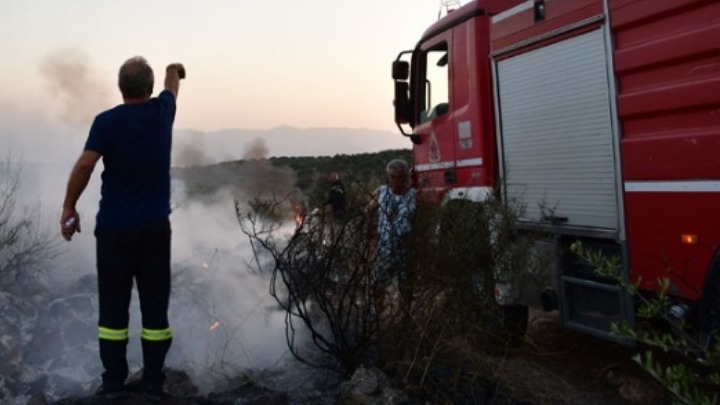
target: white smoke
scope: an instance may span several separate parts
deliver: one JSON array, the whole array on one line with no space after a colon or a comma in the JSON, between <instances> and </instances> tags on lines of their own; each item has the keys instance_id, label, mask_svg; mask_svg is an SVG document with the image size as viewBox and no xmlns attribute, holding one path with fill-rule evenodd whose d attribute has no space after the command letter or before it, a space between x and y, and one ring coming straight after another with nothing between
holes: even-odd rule
<instances>
[{"instance_id":1,"label":"white smoke","mask_svg":"<svg viewBox=\"0 0 720 405\"><path fill-rule=\"evenodd\" d=\"M204 392L246 370L266 369L289 357L285 337L284 314L269 293L269 276L256 268L249 240L241 231L236 217L234 202L236 198L244 206L247 199L254 197L257 190L244 192L242 183L201 199L187 195L188 189L182 181L173 179L172 244L173 286L169 314L175 338L167 360L167 366L187 371ZM93 236L94 220L100 195L100 177L103 167L100 161L89 184L78 203L83 230L68 243L62 242L63 254L50 264L42 282L55 299L42 310L55 314L45 329L58 328L49 336L33 336L35 344L41 337L51 343L33 346L33 353L23 354L33 358L34 369L28 368L24 377L45 375L48 383L41 387L50 398L61 396L87 394L98 384L101 369L96 340L97 298L95 279L95 241ZM27 206L38 203L41 208L43 230L59 237L59 218L69 173L82 148L86 132L49 121L31 131L21 124L7 126L0 122L0 134L20 131L21 140L14 145L12 156L17 161L23 161L18 195L20 204ZM128 357L132 373L142 367L140 344L140 314L137 294L133 292ZM290 171L275 170L259 163L247 166L253 172L238 176L259 180L266 175L273 180L264 182L266 189L275 185L284 189L295 182ZM253 156L262 151L262 142L257 142L245 153ZM42 316L27 314L25 322L41 322ZM24 403L28 392L15 392L18 403ZM259 187L259 181L252 181L251 187Z\"/></svg>"},{"instance_id":2,"label":"white smoke","mask_svg":"<svg viewBox=\"0 0 720 405\"><path fill-rule=\"evenodd\" d=\"M46 55L40 64L39 71L50 93L59 104L61 117L67 124L80 125L88 123L100 110L108 107L110 98L107 83L99 78L86 55L77 49L66 49Z\"/></svg>"},{"instance_id":3,"label":"white smoke","mask_svg":"<svg viewBox=\"0 0 720 405\"><path fill-rule=\"evenodd\" d=\"M216 382L237 374L243 369L264 369L270 367L287 355L284 331L284 312L279 311L276 301L269 294L269 276L256 266L249 240L240 230L234 207L234 199L244 197L227 190L221 190L211 199L196 200L188 198L179 203L171 218L173 230L173 260L174 282L170 313L171 323L177 337L168 359L168 365L193 370L194 377L201 387L208 388Z\"/></svg>"}]
</instances>

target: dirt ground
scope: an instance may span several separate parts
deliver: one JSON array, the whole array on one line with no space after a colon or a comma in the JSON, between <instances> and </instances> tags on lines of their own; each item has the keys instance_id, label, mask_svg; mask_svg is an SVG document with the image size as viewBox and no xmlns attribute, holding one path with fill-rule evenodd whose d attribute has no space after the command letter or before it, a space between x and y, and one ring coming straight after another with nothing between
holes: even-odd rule
<instances>
[{"instance_id":1,"label":"dirt ground","mask_svg":"<svg viewBox=\"0 0 720 405\"><path fill-rule=\"evenodd\" d=\"M628 347L564 328L560 324L558 312L531 311L528 331L524 340L513 355L499 361L496 368L498 380L504 381L505 389L513 392L512 397L535 404L664 404L669 402L662 386L645 373L631 358L642 349Z\"/></svg>"},{"instance_id":2,"label":"dirt ground","mask_svg":"<svg viewBox=\"0 0 720 405\"><path fill-rule=\"evenodd\" d=\"M557 311L549 313L531 310L527 335L507 354L488 357L488 370L494 370L488 381L495 381L497 397L502 399L479 402L477 398L469 398L464 403L512 404L525 405L662 405L671 404L663 388L632 360L633 355L646 349L628 347L561 327ZM308 401L289 398L286 394L248 385L242 385L234 390L201 398L192 390L186 374L174 372L167 389L174 397L162 403L182 405L207 405L233 403L262 404L271 403L278 404L333 403L330 394L319 393L320 397L329 396L321 403L317 396ZM55 402L56 405L93 405L106 403L93 396L84 398L68 398ZM119 405L143 404L142 397L131 393L127 398L112 403ZM48 405L44 398L36 398L27 403L35 405ZM416 402L411 401L406 403L435 404L427 401ZM376 403L389 403L381 398Z\"/></svg>"}]
</instances>

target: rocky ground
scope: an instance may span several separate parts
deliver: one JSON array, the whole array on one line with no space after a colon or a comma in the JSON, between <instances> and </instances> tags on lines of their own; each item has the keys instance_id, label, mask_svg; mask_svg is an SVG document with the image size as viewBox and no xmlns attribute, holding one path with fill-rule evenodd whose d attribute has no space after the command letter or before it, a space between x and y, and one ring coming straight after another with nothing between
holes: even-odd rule
<instances>
[{"instance_id":1,"label":"rocky ground","mask_svg":"<svg viewBox=\"0 0 720 405\"><path fill-rule=\"evenodd\" d=\"M641 370L631 359L637 348L629 348L562 328L555 313L533 312L526 338L508 355L486 358L495 375L487 376L489 383L486 390L461 402L471 404L563 404L572 405L615 404L642 405L670 403L662 387ZM413 398L412 394L396 387L378 370L360 368L350 381L342 382L330 388L305 388L294 392L268 388L248 377L241 377L227 383L227 389L205 396L199 396L197 388L185 373L171 369L166 387L170 396L161 403L187 405L243 404L431 404L435 402L426 398ZM108 403L123 405L148 403L139 392L130 392L126 398L109 402L93 396L78 398L66 398L53 402L57 405L90 405ZM29 400L27 405L42 405L51 404L40 393ZM313 371L297 371L295 375L284 376L285 380L304 379L303 373Z\"/></svg>"}]
</instances>

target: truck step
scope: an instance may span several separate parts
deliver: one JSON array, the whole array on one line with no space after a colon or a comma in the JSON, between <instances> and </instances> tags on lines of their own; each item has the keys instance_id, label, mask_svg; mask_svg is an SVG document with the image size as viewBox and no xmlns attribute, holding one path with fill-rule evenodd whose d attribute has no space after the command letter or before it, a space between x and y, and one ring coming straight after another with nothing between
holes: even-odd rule
<instances>
[{"instance_id":1,"label":"truck step","mask_svg":"<svg viewBox=\"0 0 720 405\"><path fill-rule=\"evenodd\" d=\"M618 335L612 332L612 324L624 324L634 328L634 315L630 301L632 297L620 285L601 282L569 276L561 276L561 286L563 290L561 303L562 309L562 322L566 327L626 345L633 345L634 341L628 337Z\"/></svg>"}]
</instances>

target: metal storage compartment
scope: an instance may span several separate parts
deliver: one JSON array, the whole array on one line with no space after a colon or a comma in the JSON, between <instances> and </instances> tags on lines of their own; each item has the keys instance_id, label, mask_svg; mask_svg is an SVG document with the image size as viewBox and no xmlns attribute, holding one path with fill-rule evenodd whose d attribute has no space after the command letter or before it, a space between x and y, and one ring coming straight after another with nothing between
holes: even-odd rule
<instances>
[{"instance_id":1,"label":"metal storage compartment","mask_svg":"<svg viewBox=\"0 0 720 405\"><path fill-rule=\"evenodd\" d=\"M526 220L539 220L543 214L565 219L564 225L617 231L619 225L615 163L613 156L613 138L606 54L602 28L504 59L496 63L497 93L499 112L499 143L503 176L507 197L516 199L525 209Z\"/></svg>"}]
</instances>

